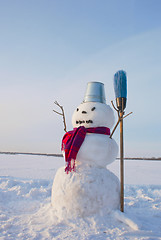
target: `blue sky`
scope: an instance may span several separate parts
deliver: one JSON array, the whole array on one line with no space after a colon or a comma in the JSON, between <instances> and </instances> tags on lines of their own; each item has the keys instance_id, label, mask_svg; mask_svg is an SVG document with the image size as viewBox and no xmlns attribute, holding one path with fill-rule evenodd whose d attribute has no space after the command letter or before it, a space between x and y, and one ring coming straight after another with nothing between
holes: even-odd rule
<instances>
[{"instance_id":1,"label":"blue sky","mask_svg":"<svg viewBox=\"0 0 161 240\"><path fill-rule=\"evenodd\" d=\"M64 106L68 130L72 129L71 118L74 109L83 101L86 86L89 81L99 81L105 84L107 103L115 99L113 87L113 77L116 71L123 69L127 72L128 80L128 100L126 113L133 111L133 115L129 116L124 122L125 156L161 156L161 120L160 101L161 79L161 0L155 0L80 0L36 0L32 1L18 0L0 1L0 80L1 84L0 91L0 109L1 113L0 126L0 151L47 152L53 153L60 152L60 145L63 134L63 123L61 117L53 113L52 109L57 109L54 105L55 99ZM119 142L119 128L113 137Z\"/></svg>"}]
</instances>

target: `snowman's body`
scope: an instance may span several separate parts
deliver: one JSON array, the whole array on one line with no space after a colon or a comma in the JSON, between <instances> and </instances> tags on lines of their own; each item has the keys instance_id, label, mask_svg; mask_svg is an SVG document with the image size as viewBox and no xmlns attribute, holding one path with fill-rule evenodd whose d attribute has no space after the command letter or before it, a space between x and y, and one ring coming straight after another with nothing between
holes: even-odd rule
<instances>
[{"instance_id":1,"label":"snowman's body","mask_svg":"<svg viewBox=\"0 0 161 240\"><path fill-rule=\"evenodd\" d=\"M58 217L62 218L66 217L89 216L89 215L104 212L108 212L119 207L119 201L120 197L119 188L119 179L112 173L106 169L106 165L114 161L118 152L118 147L115 141L107 135L94 133L87 133L85 138L77 154L75 163L76 171L74 172L65 173L64 168L60 168L57 172L54 181L52 189L52 204ZM87 128L100 127L105 127L112 128L114 121L114 117L112 109L108 105L97 102L87 102L81 104L74 113L72 119L73 128L83 126Z\"/></svg>"},{"instance_id":2,"label":"snowman's body","mask_svg":"<svg viewBox=\"0 0 161 240\"><path fill-rule=\"evenodd\" d=\"M118 149L118 148L115 141L107 136L107 135L92 133L87 133L84 141L77 155L77 159L76 164L79 165L86 165L100 167L104 167L104 168L113 161L116 157L116 153ZM109 157L110 155L110 159Z\"/></svg>"}]
</instances>

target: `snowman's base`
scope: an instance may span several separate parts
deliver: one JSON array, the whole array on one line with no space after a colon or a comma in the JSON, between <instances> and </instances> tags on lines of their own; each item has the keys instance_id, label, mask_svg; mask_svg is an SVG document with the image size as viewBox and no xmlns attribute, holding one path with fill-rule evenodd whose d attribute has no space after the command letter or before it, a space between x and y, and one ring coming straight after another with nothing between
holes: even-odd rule
<instances>
[{"instance_id":1,"label":"snowman's base","mask_svg":"<svg viewBox=\"0 0 161 240\"><path fill-rule=\"evenodd\" d=\"M119 208L120 197L119 182L118 178L111 172L105 168L100 168L94 167L88 168L81 170L77 169L77 172L72 172L67 175L64 171L64 166L57 171L53 184L52 191L52 197L51 201L54 209L58 218L63 219L73 217L85 217L90 216L97 213L102 214L110 212L115 209Z\"/></svg>"}]
</instances>

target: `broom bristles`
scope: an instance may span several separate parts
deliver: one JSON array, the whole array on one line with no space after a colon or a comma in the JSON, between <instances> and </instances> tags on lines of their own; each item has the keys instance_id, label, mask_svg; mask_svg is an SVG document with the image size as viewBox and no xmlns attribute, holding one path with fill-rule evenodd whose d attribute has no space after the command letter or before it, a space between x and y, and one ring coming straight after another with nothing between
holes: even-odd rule
<instances>
[{"instance_id":1,"label":"broom bristles","mask_svg":"<svg viewBox=\"0 0 161 240\"><path fill-rule=\"evenodd\" d=\"M120 70L116 72L114 76L114 86L115 94L116 98L123 97L123 98L127 98L127 81L126 72L122 70Z\"/></svg>"}]
</instances>

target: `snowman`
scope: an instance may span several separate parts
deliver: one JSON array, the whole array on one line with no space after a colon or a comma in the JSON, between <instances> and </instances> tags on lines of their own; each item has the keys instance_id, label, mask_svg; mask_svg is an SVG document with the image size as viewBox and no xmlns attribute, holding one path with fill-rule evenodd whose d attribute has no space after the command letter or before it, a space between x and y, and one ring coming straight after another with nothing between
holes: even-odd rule
<instances>
[{"instance_id":1,"label":"snowman","mask_svg":"<svg viewBox=\"0 0 161 240\"><path fill-rule=\"evenodd\" d=\"M118 153L118 146L114 139L110 138L110 131L114 123L114 113L110 106L106 104L104 89L104 85L99 82L90 82L88 84L86 94L84 100L75 110L72 117L73 130L66 133L63 138L62 143L62 149L66 165L65 167L58 169L53 183L51 201L57 217L61 219L77 217L87 217L96 214L107 214L119 208L120 196L120 186L118 178L113 173L108 170L106 166L114 161Z\"/></svg>"}]
</instances>

